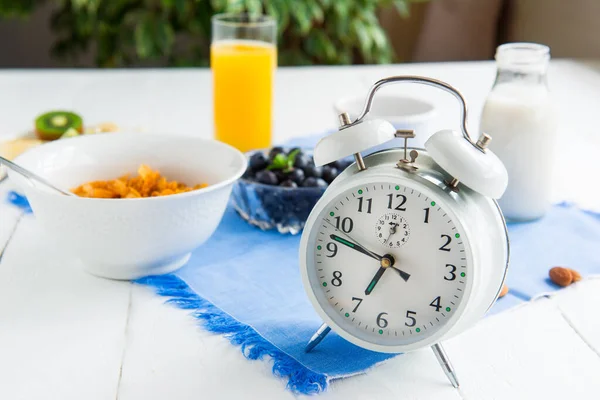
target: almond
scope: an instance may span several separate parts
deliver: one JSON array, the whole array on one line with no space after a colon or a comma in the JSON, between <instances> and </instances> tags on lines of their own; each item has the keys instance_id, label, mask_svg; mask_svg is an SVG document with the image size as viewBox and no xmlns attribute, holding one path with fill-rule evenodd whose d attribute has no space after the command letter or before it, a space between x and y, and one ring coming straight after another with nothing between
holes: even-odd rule
<instances>
[{"instance_id":1,"label":"almond","mask_svg":"<svg viewBox=\"0 0 600 400\"><path fill-rule=\"evenodd\" d=\"M580 274L580 273L573 269L569 269L569 271L571 272L572 278L572 283L580 281L582 278Z\"/></svg>"},{"instance_id":2,"label":"almond","mask_svg":"<svg viewBox=\"0 0 600 400\"><path fill-rule=\"evenodd\" d=\"M502 288L498 297L499 298L503 297L504 296L508 293L509 289L507 285L504 284Z\"/></svg>"},{"instance_id":3,"label":"almond","mask_svg":"<svg viewBox=\"0 0 600 400\"><path fill-rule=\"evenodd\" d=\"M556 284L562 287L565 287L569 285L573 282L573 276L570 270L567 268L557 266L550 269L549 274L550 279Z\"/></svg>"}]
</instances>

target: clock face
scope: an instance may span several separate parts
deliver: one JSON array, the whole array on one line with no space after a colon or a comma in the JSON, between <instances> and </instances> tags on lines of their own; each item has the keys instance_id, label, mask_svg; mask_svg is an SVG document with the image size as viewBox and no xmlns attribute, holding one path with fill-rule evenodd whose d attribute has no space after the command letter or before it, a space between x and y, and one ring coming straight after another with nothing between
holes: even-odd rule
<instances>
[{"instance_id":1,"label":"clock face","mask_svg":"<svg viewBox=\"0 0 600 400\"><path fill-rule=\"evenodd\" d=\"M312 291L323 312L351 337L383 347L392 346L404 346L424 340L444 328L453 315L462 310L461 303L468 294L472 277L469 246L460 224L440 202L415 188L388 182L376 182L353 187L341 193L324 207L314 222L306 250L306 265Z\"/></svg>"}]
</instances>

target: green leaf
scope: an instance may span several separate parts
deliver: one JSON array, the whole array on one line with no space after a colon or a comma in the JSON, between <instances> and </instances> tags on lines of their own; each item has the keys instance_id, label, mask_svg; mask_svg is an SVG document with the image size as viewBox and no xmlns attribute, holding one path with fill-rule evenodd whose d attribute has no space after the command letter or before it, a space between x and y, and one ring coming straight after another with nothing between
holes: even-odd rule
<instances>
[{"instance_id":1,"label":"green leaf","mask_svg":"<svg viewBox=\"0 0 600 400\"><path fill-rule=\"evenodd\" d=\"M278 29L278 33L281 34L285 31L288 26L290 19L290 14L288 5L287 0L270 0L265 3L266 14L273 16L277 21Z\"/></svg>"},{"instance_id":2,"label":"green leaf","mask_svg":"<svg viewBox=\"0 0 600 400\"><path fill-rule=\"evenodd\" d=\"M408 18L410 15L410 9L408 1L404 0L394 0L394 5L400 15L404 18Z\"/></svg>"},{"instance_id":3,"label":"green leaf","mask_svg":"<svg viewBox=\"0 0 600 400\"><path fill-rule=\"evenodd\" d=\"M305 2L298 1L290 11L292 18L298 22L298 33L302 36L306 35L309 32L312 25L310 10Z\"/></svg>"},{"instance_id":4,"label":"green leaf","mask_svg":"<svg viewBox=\"0 0 600 400\"><path fill-rule=\"evenodd\" d=\"M166 9L168 9L172 8L174 4L174 0L161 0L161 6Z\"/></svg>"},{"instance_id":5,"label":"green leaf","mask_svg":"<svg viewBox=\"0 0 600 400\"><path fill-rule=\"evenodd\" d=\"M280 12L279 8L275 5L277 3L273 1L267 1L264 6L265 10L265 14L273 17L276 21L280 21Z\"/></svg>"},{"instance_id":6,"label":"green leaf","mask_svg":"<svg viewBox=\"0 0 600 400\"><path fill-rule=\"evenodd\" d=\"M211 0L211 5L215 12L222 12L226 9L228 1L226 0ZM204 1L206 0L202 0L200 1Z\"/></svg>"},{"instance_id":7,"label":"green leaf","mask_svg":"<svg viewBox=\"0 0 600 400\"><path fill-rule=\"evenodd\" d=\"M324 58L323 62L324 61L328 64L332 64L336 62L337 51L334 45L329 38L322 30L318 30L313 33L318 38L319 47L319 51L320 55Z\"/></svg>"},{"instance_id":8,"label":"green leaf","mask_svg":"<svg viewBox=\"0 0 600 400\"><path fill-rule=\"evenodd\" d=\"M336 63L339 64L345 65L349 65L353 64L352 54L352 50L354 50L350 47L346 47L338 50L336 59Z\"/></svg>"},{"instance_id":9,"label":"green leaf","mask_svg":"<svg viewBox=\"0 0 600 400\"><path fill-rule=\"evenodd\" d=\"M278 53L278 65L284 66L287 65L301 66L304 65L312 65L313 63L310 57L303 51L299 49L294 48L292 49L285 49Z\"/></svg>"},{"instance_id":10,"label":"green leaf","mask_svg":"<svg viewBox=\"0 0 600 400\"><path fill-rule=\"evenodd\" d=\"M350 29L350 21L345 18L336 18L332 24L335 28L333 33L342 43L350 45L354 43L355 41L349 33Z\"/></svg>"},{"instance_id":11,"label":"green leaf","mask_svg":"<svg viewBox=\"0 0 600 400\"><path fill-rule=\"evenodd\" d=\"M350 2L339 0L335 0L333 8L335 12L340 19L344 19L348 18L351 4Z\"/></svg>"},{"instance_id":12,"label":"green leaf","mask_svg":"<svg viewBox=\"0 0 600 400\"><path fill-rule=\"evenodd\" d=\"M152 24L150 19L146 17L138 23L134 30L135 46L137 55L142 59L148 58L152 55L153 51L153 45Z\"/></svg>"},{"instance_id":13,"label":"green leaf","mask_svg":"<svg viewBox=\"0 0 600 400\"><path fill-rule=\"evenodd\" d=\"M300 149L296 149L294 150L288 154L287 159L287 163L289 167L292 167L294 165L297 155L300 151Z\"/></svg>"},{"instance_id":14,"label":"green leaf","mask_svg":"<svg viewBox=\"0 0 600 400\"><path fill-rule=\"evenodd\" d=\"M175 41L175 34L172 26L165 20L161 20L156 23L156 42L163 55L171 53L171 49Z\"/></svg>"},{"instance_id":15,"label":"green leaf","mask_svg":"<svg viewBox=\"0 0 600 400\"><path fill-rule=\"evenodd\" d=\"M261 0L245 0L245 7L249 15L262 15L263 11L262 2Z\"/></svg>"},{"instance_id":16,"label":"green leaf","mask_svg":"<svg viewBox=\"0 0 600 400\"><path fill-rule=\"evenodd\" d=\"M379 49L384 49L388 47L389 45L388 39L383 29L378 25L374 25L369 28L369 32L371 37L372 37L375 47Z\"/></svg>"},{"instance_id":17,"label":"green leaf","mask_svg":"<svg viewBox=\"0 0 600 400\"><path fill-rule=\"evenodd\" d=\"M287 168L288 164L287 161L287 157L282 153L278 153L273 159L271 163L271 164L266 168L270 170L279 169L283 169Z\"/></svg>"},{"instance_id":18,"label":"green leaf","mask_svg":"<svg viewBox=\"0 0 600 400\"><path fill-rule=\"evenodd\" d=\"M174 0L175 9L177 14L179 18L184 18L188 13L187 14L186 0Z\"/></svg>"},{"instance_id":19,"label":"green leaf","mask_svg":"<svg viewBox=\"0 0 600 400\"><path fill-rule=\"evenodd\" d=\"M311 16L312 14L312 19L320 23L323 22L324 16L324 12L320 4L315 0L305 0L307 6L310 10Z\"/></svg>"},{"instance_id":20,"label":"green leaf","mask_svg":"<svg viewBox=\"0 0 600 400\"><path fill-rule=\"evenodd\" d=\"M244 0L227 0L226 3L224 11L230 13L242 13L246 11L245 8Z\"/></svg>"},{"instance_id":21,"label":"green leaf","mask_svg":"<svg viewBox=\"0 0 600 400\"><path fill-rule=\"evenodd\" d=\"M356 20L352 22L351 28L358 40L360 49L363 55L368 55L370 51L372 44L372 39L368 32L366 27L361 20Z\"/></svg>"}]
</instances>

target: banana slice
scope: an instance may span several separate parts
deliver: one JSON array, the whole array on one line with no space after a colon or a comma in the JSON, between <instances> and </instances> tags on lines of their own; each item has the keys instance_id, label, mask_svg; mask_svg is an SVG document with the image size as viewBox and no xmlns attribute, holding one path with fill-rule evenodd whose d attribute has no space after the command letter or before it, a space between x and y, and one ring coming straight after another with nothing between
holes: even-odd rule
<instances>
[{"instance_id":1,"label":"banana slice","mask_svg":"<svg viewBox=\"0 0 600 400\"><path fill-rule=\"evenodd\" d=\"M20 138L0 143L0 155L10 160L12 160L29 149L45 142L39 139L25 138Z\"/></svg>"}]
</instances>

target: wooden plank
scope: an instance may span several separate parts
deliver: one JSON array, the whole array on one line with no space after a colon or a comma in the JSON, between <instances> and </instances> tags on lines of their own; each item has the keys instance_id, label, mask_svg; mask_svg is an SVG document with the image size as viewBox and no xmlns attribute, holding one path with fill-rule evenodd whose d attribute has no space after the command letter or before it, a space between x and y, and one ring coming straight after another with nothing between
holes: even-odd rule
<instances>
[{"instance_id":1,"label":"wooden plank","mask_svg":"<svg viewBox=\"0 0 600 400\"><path fill-rule=\"evenodd\" d=\"M600 393L600 357L594 353L563 317L553 301L542 298L514 309L485 319L472 329L446 342L446 348L458 373L461 384L461 392L466 399L544 399L589 398L594 393Z\"/></svg>"},{"instance_id":2,"label":"wooden plank","mask_svg":"<svg viewBox=\"0 0 600 400\"><path fill-rule=\"evenodd\" d=\"M110 281L92 276L84 272L69 258L47 245L36 221L32 216L26 216L20 223L0 263L0 363L0 399L49 399L74 400L115 399L124 343L124 336L130 288L128 283Z\"/></svg>"},{"instance_id":3,"label":"wooden plank","mask_svg":"<svg viewBox=\"0 0 600 400\"><path fill-rule=\"evenodd\" d=\"M133 285L131 314L125 356L118 400L147 400L184 399L195 400L205 398L238 399L247 398L281 399L294 399L293 395L285 389L285 381L272 377L271 364L267 361L249 361L241 353L239 347L231 345L227 339L204 331L186 311L162 304L165 299L157 296L147 287Z\"/></svg>"},{"instance_id":4,"label":"wooden plank","mask_svg":"<svg viewBox=\"0 0 600 400\"><path fill-rule=\"evenodd\" d=\"M600 279L597 277L586 279L556 293L551 299L557 306L567 321L593 351L600 357L600 320L598 308L598 304L600 304Z\"/></svg>"}]
</instances>

